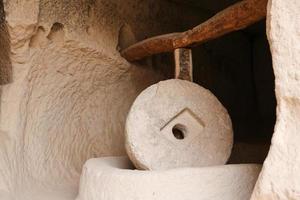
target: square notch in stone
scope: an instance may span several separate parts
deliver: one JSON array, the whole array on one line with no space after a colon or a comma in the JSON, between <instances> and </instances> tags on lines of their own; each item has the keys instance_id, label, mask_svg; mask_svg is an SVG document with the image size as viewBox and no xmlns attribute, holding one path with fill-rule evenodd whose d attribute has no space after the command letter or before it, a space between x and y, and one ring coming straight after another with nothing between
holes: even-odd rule
<instances>
[{"instance_id":1,"label":"square notch in stone","mask_svg":"<svg viewBox=\"0 0 300 200\"><path fill-rule=\"evenodd\" d=\"M183 140L181 141L191 140L201 132L202 132L205 126L204 122L188 108L185 108L167 122L160 130L162 134L166 136L169 140L174 141Z\"/></svg>"}]
</instances>

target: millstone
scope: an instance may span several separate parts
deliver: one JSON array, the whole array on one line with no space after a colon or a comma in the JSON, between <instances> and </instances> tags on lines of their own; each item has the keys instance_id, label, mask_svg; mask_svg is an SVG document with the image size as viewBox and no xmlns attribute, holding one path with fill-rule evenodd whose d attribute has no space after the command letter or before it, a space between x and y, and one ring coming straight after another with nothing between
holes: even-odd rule
<instances>
[{"instance_id":1,"label":"millstone","mask_svg":"<svg viewBox=\"0 0 300 200\"><path fill-rule=\"evenodd\" d=\"M139 169L156 170L160 170L184 167L199 167L225 164L230 155L233 142L233 133L231 121L227 111L213 94L204 88L194 83L182 80L175 79L171 80L163 81L151 86L142 92L137 98L133 104L127 118L126 127L126 148L128 155L134 164Z\"/></svg>"}]
</instances>

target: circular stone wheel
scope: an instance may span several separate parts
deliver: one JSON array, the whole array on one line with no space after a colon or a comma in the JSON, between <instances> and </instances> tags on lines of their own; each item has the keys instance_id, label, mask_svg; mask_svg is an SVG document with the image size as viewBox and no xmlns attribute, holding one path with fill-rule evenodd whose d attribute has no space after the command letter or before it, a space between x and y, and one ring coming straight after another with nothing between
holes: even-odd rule
<instances>
[{"instance_id":1,"label":"circular stone wheel","mask_svg":"<svg viewBox=\"0 0 300 200\"><path fill-rule=\"evenodd\" d=\"M134 164L138 169L153 170L162 170L183 167L199 167L225 164L229 157L231 152L233 141L233 133L231 121L227 111L213 94L208 90L192 82L175 79L163 81L151 86L142 92L137 98L133 104L127 118L126 127L126 149L129 157Z\"/></svg>"}]
</instances>

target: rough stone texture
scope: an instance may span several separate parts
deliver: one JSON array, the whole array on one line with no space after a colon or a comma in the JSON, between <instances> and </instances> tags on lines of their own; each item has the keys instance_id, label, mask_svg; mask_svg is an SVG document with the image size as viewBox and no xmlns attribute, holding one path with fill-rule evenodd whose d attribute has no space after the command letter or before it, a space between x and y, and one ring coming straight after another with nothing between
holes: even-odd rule
<instances>
[{"instance_id":1,"label":"rough stone texture","mask_svg":"<svg viewBox=\"0 0 300 200\"><path fill-rule=\"evenodd\" d=\"M300 1L296 0L287 1L285 0L269 0L267 20L268 28L268 34L273 60L273 64L276 80L275 84L276 88L277 106L277 121L271 147L267 158L265 162L252 198L254 200L293 200L300 199L300 144L299 146L300 136L299 132L300 128L299 120L300 118L300 84L299 80L300 56L300 48L299 44L300 36L299 28L300 24Z\"/></svg>"},{"instance_id":2,"label":"rough stone texture","mask_svg":"<svg viewBox=\"0 0 300 200\"><path fill-rule=\"evenodd\" d=\"M231 120L226 110L211 92L196 84L188 81L176 79L172 79L155 84L143 91L137 98L133 104L128 115L126 123L126 149L129 156L137 168L155 170L168 169L182 167L195 167L217 165L224 165L230 155L233 141L233 134ZM175 129L182 132L178 137L172 134L178 134Z\"/></svg>"},{"instance_id":3,"label":"rough stone texture","mask_svg":"<svg viewBox=\"0 0 300 200\"><path fill-rule=\"evenodd\" d=\"M138 93L147 86L161 78L152 69L129 64L120 57L116 48L123 48L135 42L151 36L172 32L185 30L198 24L212 13L206 14L203 19L203 9L189 7L193 19L184 5L179 8L164 1L150 0L29 0L4 0L7 25L3 26L3 15L1 11L0 62L12 63L14 77L10 77L11 69L1 68L1 78L13 80L10 84L1 88L0 143L0 199L26 200L61 199L75 199L81 168L86 159L104 155L124 155L123 135L124 121L130 105ZM278 114L278 122L272 148L254 195L258 199L299 199L299 169L295 162L299 162L298 149L298 101L299 93L297 69L299 65L297 47L298 41L299 1L270 0L271 6L269 10L268 19L271 30L269 34L274 56L274 64L277 81L276 88L279 101ZM204 45L200 52L193 52L200 63L195 63L197 82L205 85L202 80L207 80L215 86L214 92L229 111L237 128L235 132L246 135L254 135L259 132L251 128L263 120L251 121L255 96L251 80L251 59L251 43L242 31ZM273 107L262 88L258 102L264 102L260 106L267 116L272 115ZM213 1L198 1L201 5L212 4L217 7L224 3ZM153 61L156 69L161 67L156 57ZM255 67L254 71L265 69L263 64ZM256 81L256 88L267 81ZM10 45L5 45L9 42L6 28L10 35ZM231 5L231 0L226 0L227 5ZM208 76L205 69L211 69Z\"/></svg>"},{"instance_id":4,"label":"rough stone texture","mask_svg":"<svg viewBox=\"0 0 300 200\"><path fill-rule=\"evenodd\" d=\"M108 158L93 159L86 162L81 179L80 190L77 200L133 200L183 200L245 200L249 199L253 188L260 170L260 165L232 165L198 168L186 168L161 171L142 171L132 170L132 167L128 159L121 157Z\"/></svg>"},{"instance_id":5,"label":"rough stone texture","mask_svg":"<svg viewBox=\"0 0 300 200\"><path fill-rule=\"evenodd\" d=\"M159 3L155 0L119 0L115 1L107 0L34 0L21 1L17 0L6 0L4 4L11 48L10 57L13 69L13 82L3 87L1 96L0 149L0 197L4 196L22 200L27 199L74 199L78 189L79 178L83 164L88 158L110 155L125 155L124 140L124 128L126 116L130 106L139 92L149 85L161 79L160 72L154 70L150 67L130 64L120 57L117 49L118 45L128 45L135 39L139 40L149 36L186 28L192 26L188 24L183 25L179 19L186 21L184 17L194 20L188 14L183 17L177 15L183 9L163 1ZM122 29L126 23L126 30Z\"/></svg>"}]
</instances>

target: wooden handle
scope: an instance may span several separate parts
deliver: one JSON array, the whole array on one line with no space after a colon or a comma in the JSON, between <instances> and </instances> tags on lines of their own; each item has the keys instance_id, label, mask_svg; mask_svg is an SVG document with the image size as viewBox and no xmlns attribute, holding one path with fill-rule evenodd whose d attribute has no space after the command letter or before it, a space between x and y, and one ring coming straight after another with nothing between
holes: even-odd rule
<instances>
[{"instance_id":1,"label":"wooden handle","mask_svg":"<svg viewBox=\"0 0 300 200\"><path fill-rule=\"evenodd\" d=\"M137 43L121 51L122 56L129 61L133 61L141 59L152 55L161 53L174 51L175 49L194 46L219 37L231 32L242 29L266 17L266 9L268 0L244 0L237 3L220 12L205 22L194 28L190 30L180 33L173 33L159 36L147 39Z\"/></svg>"}]
</instances>

